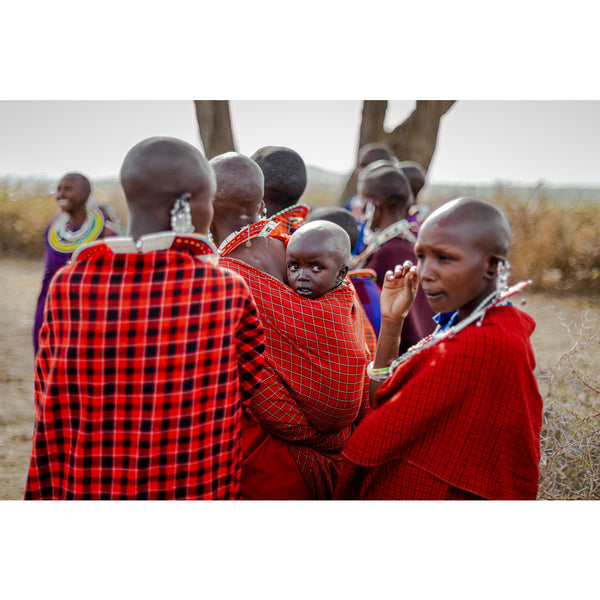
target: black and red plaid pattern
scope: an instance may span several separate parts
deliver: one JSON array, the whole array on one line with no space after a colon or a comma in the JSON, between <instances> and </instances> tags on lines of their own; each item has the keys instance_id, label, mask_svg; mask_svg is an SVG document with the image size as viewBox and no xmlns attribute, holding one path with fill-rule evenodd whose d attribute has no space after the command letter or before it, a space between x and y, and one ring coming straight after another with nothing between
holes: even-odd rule
<instances>
[{"instance_id":1,"label":"black and red plaid pattern","mask_svg":"<svg viewBox=\"0 0 600 600\"><path fill-rule=\"evenodd\" d=\"M248 283L256 302L265 329L267 350L262 382L258 393L248 405L252 413L266 430L287 442L313 497L321 499L331 497L341 451L354 425L368 406L368 381L365 368L371 358L363 327L363 316L352 287L347 283L316 300L305 299L272 277L236 259L221 257L221 264L241 274Z\"/></svg>"},{"instance_id":2,"label":"black and red plaid pattern","mask_svg":"<svg viewBox=\"0 0 600 600\"><path fill-rule=\"evenodd\" d=\"M435 499L465 496L499 500L536 498L538 489L542 403L534 373L535 361L529 338L535 325L530 317L512 306L491 308L480 327L473 324L450 338L421 352L400 365L391 377L380 388L375 398L376 408L365 417L350 438L343 453L345 459L336 494L336 498L357 499Z\"/></svg>"},{"instance_id":3,"label":"black and red plaid pattern","mask_svg":"<svg viewBox=\"0 0 600 600\"><path fill-rule=\"evenodd\" d=\"M26 492L27 499L234 499L239 497L241 470L241 404L248 401L259 385L264 351L264 334L255 305L245 283L237 274L201 261L189 251L175 248L141 254L114 254L103 244L90 255L61 270L51 285L36 363L35 386L36 422Z\"/></svg>"}]
</instances>

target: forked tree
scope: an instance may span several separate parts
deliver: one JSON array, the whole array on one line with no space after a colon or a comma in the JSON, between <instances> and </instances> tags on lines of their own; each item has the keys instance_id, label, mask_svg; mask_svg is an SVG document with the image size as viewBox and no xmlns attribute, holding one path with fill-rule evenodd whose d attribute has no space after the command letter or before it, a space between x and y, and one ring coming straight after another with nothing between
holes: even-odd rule
<instances>
[{"instance_id":1,"label":"forked tree","mask_svg":"<svg viewBox=\"0 0 600 600\"><path fill-rule=\"evenodd\" d=\"M435 150L441 117L451 108L455 101L449 100L431 100L416 101L415 108L408 118L390 131L385 131L384 124L388 101L383 100L364 100L363 105L358 147L355 154L366 143L383 142L390 146L400 161L409 160L420 163L427 171ZM219 154L236 149L231 123L229 102L225 100L195 100L195 106L198 125L206 156L209 159ZM356 175L354 171L350 176L339 200L341 202L356 191Z\"/></svg>"},{"instance_id":2,"label":"forked tree","mask_svg":"<svg viewBox=\"0 0 600 600\"><path fill-rule=\"evenodd\" d=\"M389 144L397 158L402 161L410 160L418 163L428 170L435 150L441 118L451 107L456 102L443 100L427 101L416 101L415 108L408 118L390 131L385 131L384 122L388 101L370 100L364 100L363 105L358 147L356 151L357 158L359 149L366 144L376 142ZM350 176L339 199L340 204L356 192L356 172L354 171Z\"/></svg>"}]
</instances>

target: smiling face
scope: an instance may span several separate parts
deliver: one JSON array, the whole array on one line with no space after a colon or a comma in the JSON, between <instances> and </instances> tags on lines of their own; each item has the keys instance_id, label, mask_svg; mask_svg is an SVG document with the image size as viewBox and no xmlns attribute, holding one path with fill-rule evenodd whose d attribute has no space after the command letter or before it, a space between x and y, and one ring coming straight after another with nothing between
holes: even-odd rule
<instances>
[{"instance_id":1,"label":"smiling face","mask_svg":"<svg viewBox=\"0 0 600 600\"><path fill-rule=\"evenodd\" d=\"M59 208L65 212L71 214L80 210L85 207L90 191L90 186L82 176L77 174L66 174L59 182L55 196Z\"/></svg>"},{"instance_id":2,"label":"smiling face","mask_svg":"<svg viewBox=\"0 0 600 600\"><path fill-rule=\"evenodd\" d=\"M323 221L315 221L303 226L294 233L288 243L286 255L288 280L290 287L300 295L310 299L316 299L330 291L342 282L348 270L347 261L350 250L350 243L347 233L340 227L332 223Z\"/></svg>"},{"instance_id":3,"label":"smiling face","mask_svg":"<svg viewBox=\"0 0 600 600\"><path fill-rule=\"evenodd\" d=\"M459 319L465 318L490 294L494 291L498 258L493 255L487 247L486 232L479 227L477 222L469 221L462 222L442 217L437 219L426 220L421 229L415 248L417 259L417 271L422 289L433 311L443 313L459 310Z\"/></svg>"}]
</instances>

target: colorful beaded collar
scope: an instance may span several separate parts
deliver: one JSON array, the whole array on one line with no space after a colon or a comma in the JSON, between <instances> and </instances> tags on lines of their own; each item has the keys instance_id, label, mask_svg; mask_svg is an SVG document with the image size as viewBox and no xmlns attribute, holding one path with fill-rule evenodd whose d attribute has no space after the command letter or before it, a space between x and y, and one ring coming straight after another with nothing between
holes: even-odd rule
<instances>
[{"instance_id":1,"label":"colorful beaded collar","mask_svg":"<svg viewBox=\"0 0 600 600\"><path fill-rule=\"evenodd\" d=\"M256 237L267 237L276 232L281 225L272 219L264 219L243 227L238 231L232 233L219 244L218 253L221 256L226 256L244 242L247 246L251 246L251 240Z\"/></svg>"},{"instance_id":2,"label":"colorful beaded collar","mask_svg":"<svg viewBox=\"0 0 600 600\"><path fill-rule=\"evenodd\" d=\"M214 265L218 264L217 250L213 243L206 237L200 234L178 234L174 232L162 232L142 236L136 241L129 237L107 237L100 241L94 242L81 247L73 254L73 261L88 258L96 253L110 251L115 254L145 254L150 252L171 249L184 249L190 251L201 259Z\"/></svg>"},{"instance_id":3,"label":"colorful beaded collar","mask_svg":"<svg viewBox=\"0 0 600 600\"><path fill-rule=\"evenodd\" d=\"M82 225L76 230L71 230L68 225L70 217L67 213L60 215L49 228L47 238L49 246L54 250L60 253L66 253L70 254L82 245L97 239L103 231L105 223L105 219L103 214L100 210L88 208L86 212L86 219Z\"/></svg>"}]
</instances>

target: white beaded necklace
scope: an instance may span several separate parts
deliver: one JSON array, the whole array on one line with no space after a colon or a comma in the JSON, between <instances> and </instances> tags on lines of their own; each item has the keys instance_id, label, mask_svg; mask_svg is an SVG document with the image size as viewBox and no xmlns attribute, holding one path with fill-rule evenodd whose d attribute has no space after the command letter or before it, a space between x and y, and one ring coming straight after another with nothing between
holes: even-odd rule
<instances>
[{"instance_id":1,"label":"white beaded necklace","mask_svg":"<svg viewBox=\"0 0 600 600\"><path fill-rule=\"evenodd\" d=\"M518 293L522 292L526 286L530 284L532 280L526 280L517 283L509 288L504 288L496 290L482 301L478 307L467 317L458 323L442 331L438 329L412 346L403 354L391 363L388 376L390 376L399 365L420 352L444 340L453 336L476 321L477 326L481 326L484 318L487 311L496 306L503 306L508 304L508 299Z\"/></svg>"},{"instance_id":2,"label":"white beaded necklace","mask_svg":"<svg viewBox=\"0 0 600 600\"><path fill-rule=\"evenodd\" d=\"M86 218L84 222L76 231L69 228L69 223L70 215L64 214L60 216L55 225L56 233L59 238L70 243L78 241L86 237L94 226L95 214L91 209L86 209Z\"/></svg>"},{"instance_id":3,"label":"white beaded necklace","mask_svg":"<svg viewBox=\"0 0 600 600\"><path fill-rule=\"evenodd\" d=\"M403 219L395 222L382 231L376 234L370 241L366 249L357 256L352 263L354 267L364 264L365 261L384 244L392 238L400 237L414 245L416 239L412 228L407 220Z\"/></svg>"}]
</instances>

